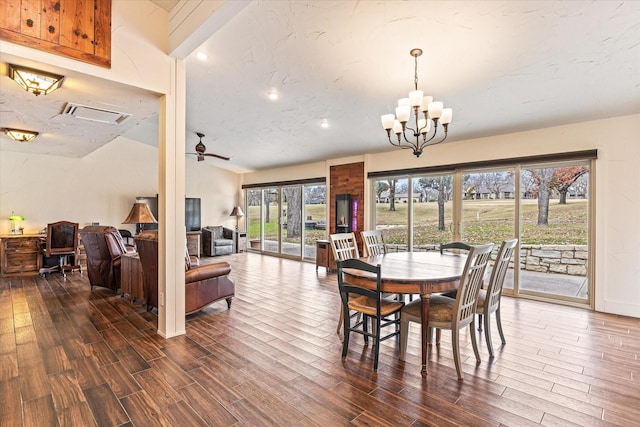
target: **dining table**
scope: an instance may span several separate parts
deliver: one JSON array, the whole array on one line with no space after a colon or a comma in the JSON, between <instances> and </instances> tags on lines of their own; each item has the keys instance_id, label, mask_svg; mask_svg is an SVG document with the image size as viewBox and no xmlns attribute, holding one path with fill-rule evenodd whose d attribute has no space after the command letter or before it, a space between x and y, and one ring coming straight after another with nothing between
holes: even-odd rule
<instances>
[{"instance_id":1,"label":"dining table","mask_svg":"<svg viewBox=\"0 0 640 427\"><path fill-rule=\"evenodd\" d=\"M421 372L422 376L427 376L428 340L429 306L431 294L444 292L457 289L466 261L467 255L450 252L441 253L434 251L428 252L398 252L360 258L371 265L381 265L381 291L386 293L403 294L419 294L421 299L421 340L422 362ZM343 274L350 277L351 281L359 286L371 289L376 289L376 278L374 274L354 269L344 269Z\"/></svg>"}]
</instances>

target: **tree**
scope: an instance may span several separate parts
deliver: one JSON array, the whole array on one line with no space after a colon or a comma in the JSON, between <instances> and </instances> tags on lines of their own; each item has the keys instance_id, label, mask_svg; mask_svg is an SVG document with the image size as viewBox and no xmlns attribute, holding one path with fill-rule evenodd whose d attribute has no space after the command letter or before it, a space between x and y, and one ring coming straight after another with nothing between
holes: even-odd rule
<instances>
[{"instance_id":1,"label":"tree","mask_svg":"<svg viewBox=\"0 0 640 427\"><path fill-rule=\"evenodd\" d=\"M423 189L430 188L438 191L438 197L437 201L438 205L438 230L443 231L445 230L445 204L447 200L449 200L452 188L452 176L440 176L436 177L420 178L419 183Z\"/></svg>"},{"instance_id":2,"label":"tree","mask_svg":"<svg viewBox=\"0 0 640 427\"><path fill-rule=\"evenodd\" d=\"M551 185L554 174L554 168L545 168L543 169L536 169L530 170L533 180L536 185L533 191L534 195L537 195L538 205L538 215L537 226L548 226L548 220L549 200L551 193Z\"/></svg>"},{"instance_id":3,"label":"tree","mask_svg":"<svg viewBox=\"0 0 640 427\"><path fill-rule=\"evenodd\" d=\"M378 202L381 202L382 197L382 193L388 190L389 188L389 184L383 181L376 181L376 186L375 190Z\"/></svg>"},{"instance_id":4,"label":"tree","mask_svg":"<svg viewBox=\"0 0 640 427\"><path fill-rule=\"evenodd\" d=\"M587 166L573 166L571 167L563 167L555 169L552 184L552 188L558 191L560 196L559 200L559 204L566 204L567 193L573 184L582 176L589 172Z\"/></svg>"},{"instance_id":5,"label":"tree","mask_svg":"<svg viewBox=\"0 0 640 427\"><path fill-rule=\"evenodd\" d=\"M396 186L397 180L395 179L388 179L389 193L389 198L390 202L389 211L395 211L395 200Z\"/></svg>"},{"instance_id":6,"label":"tree","mask_svg":"<svg viewBox=\"0 0 640 427\"><path fill-rule=\"evenodd\" d=\"M287 227L287 238L298 237L301 235L301 191L301 186L293 186L291 187L283 187L282 191L283 193L287 208L286 207Z\"/></svg>"}]
</instances>

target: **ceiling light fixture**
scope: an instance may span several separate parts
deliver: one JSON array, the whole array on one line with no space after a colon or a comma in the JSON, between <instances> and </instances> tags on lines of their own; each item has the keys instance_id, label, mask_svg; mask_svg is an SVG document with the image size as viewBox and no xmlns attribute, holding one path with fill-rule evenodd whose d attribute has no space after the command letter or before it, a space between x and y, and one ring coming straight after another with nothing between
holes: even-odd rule
<instances>
[{"instance_id":1,"label":"ceiling light fixture","mask_svg":"<svg viewBox=\"0 0 640 427\"><path fill-rule=\"evenodd\" d=\"M208 55L205 52L199 51L196 54L197 58L202 61L204 61L208 59Z\"/></svg>"},{"instance_id":2,"label":"ceiling light fixture","mask_svg":"<svg viewBox=\"0 0 640 427\"><path fill-rule=\"evenodd\" d=\"M52 92L61 86L64 76L10 64L8 64L9 70L9 77L19 85L26 91L32 93L37 96L42 94L46 95Z\"/></svg>"},{"instance_id":3,"label":"ceiling light fixture","mask_svg":"<svg viewBox=\"0 0 640 427\"><path fill-rule=\"evenodd\" d=\"M321 122L321 127L324 128L328 128L329 126L328 120L326 119L322 119Z\"/></svg>"},{"instance_id":4,"label":"ceiling light fixture","mask_svg":"<svg viewBox=\"0 0 640 427\"><path fill-rule=\"evenodd\" d=\"M270 91L268 94L269 99L273 100L274 101L278 99L278 94L274 91Z\"/></svg>"},{"instance_id":5,"label":"ceiling light fixture","mask_svg":"<svg viewBox=\"0 0 640 427\"><path fill-rule=\"evenodd\" d=\"M412 149L415 156L420 157L425 147L443 142L447 138L448 126L452 119L452 109L443 107L443 102L434 102L432 96L423 96L423 91L418 90L417 58L422 55L423 51L417 48L410 51L410 55L414 57L415 64L414 83L414 90L409 93L409 97L398 100L398 106L395 114L386 114L381 116L382 125L387 132L389 142L393 145L403 149ZM437 133L439 121L443 126L445 135L442 139L432 142ZM411 107L414 111L415 129L408 126ZM394 142L391 137L391 130L396 134L398 143ZM423 118L419 118L419 111L423 112ZM431 132L433 122L433 134L428 137ZM409 139L406 133L407 129L409 133Z\"/></svg>"},{"instance_id":6,"label":"ceiling light fixture","mask_svg":"<svg viewBox=\"0 0 640 427\"><path fill-rule=\"evenodd\" d=\"M2 128L1 131L5 133L8 137L18 142L27 142L32 140L36 138L40 133L33 131L15 129L7 128Z\"/></svg>"}]
</instances>

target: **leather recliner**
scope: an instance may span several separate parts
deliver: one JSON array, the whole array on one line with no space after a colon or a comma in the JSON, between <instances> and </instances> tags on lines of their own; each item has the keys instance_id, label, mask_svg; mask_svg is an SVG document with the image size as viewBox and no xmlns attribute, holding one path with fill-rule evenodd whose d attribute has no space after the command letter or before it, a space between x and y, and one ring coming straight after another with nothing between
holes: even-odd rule
<instances>
[{"instance_id":1,"label":"leather recliner","mask_svg":"<svg viewBox=\"0 0 640 427\"><path fill-rule=\"evenodd\" d=\"M229 264L225 262L203 265L194 265L187 254L185 258L185 313L190 314L200 310L214 302L225 298L229 309L235 292L235 285L229 276L231 269ZM134 237L142 267L144 293L146 300L147 308L158 307L158 230L146 230Z\"/></svg>"},{"instance_id":2,"label":"leather recliner","mask_svg":"<svg viewBox=\"0 0 640 427\"><path fill-rule=\"evenodd\" d=\"M120 288L121 274L120 263L121 265L121 255L128 252L122 237L117 229L111 226L86 226L79 232L81 240L85 249L87 260L87 269L90 283L93 288L97 286L109 288L117 293Z\"/></svg>"}]
</instances>

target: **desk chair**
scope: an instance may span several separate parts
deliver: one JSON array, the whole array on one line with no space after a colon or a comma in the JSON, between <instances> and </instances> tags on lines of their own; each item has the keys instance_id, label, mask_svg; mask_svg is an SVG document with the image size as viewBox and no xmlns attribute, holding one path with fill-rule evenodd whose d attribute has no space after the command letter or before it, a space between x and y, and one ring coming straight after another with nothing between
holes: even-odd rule
<instances>
[{"instance_id":1,"label":"desk chair","mask_svg":"<svg viewBox=\"0 0 640 427\"><path fill-rule=\"evenodd\" d=\"M82 272L81 266L77 264L78 257L79 253L78 248L78 223L62 221L48 224L47 231L46 241L43 248L43 256L46 258L58 257L58 264L50 267L44 267L39 270L39 273L42 277L53 272L58 271L62 273L64 278L66 278L66 272L71 271L78 270ZM68 263L72 255L74 264Z\"/></svg>"},{"instance_id":2,"label":"desk chair","mask_svg":"<svg viewBox=\"0 0 640 427\"><path fill-rule=\"evenodd\" d=\"M129 230L123 229L119 229L118 231L123 239L123 240L128 248L135 248L135 244L134 239L132 234Z\"/></svg>"}]
</instances>

